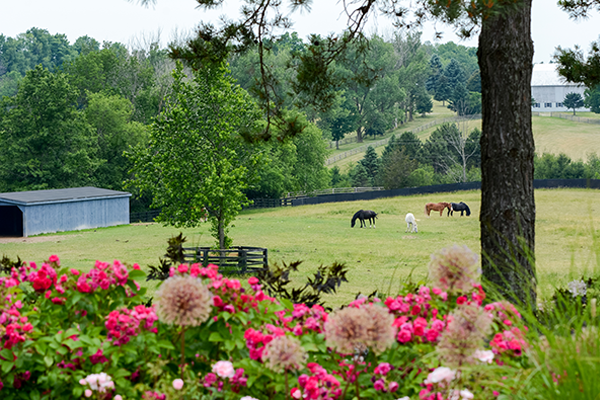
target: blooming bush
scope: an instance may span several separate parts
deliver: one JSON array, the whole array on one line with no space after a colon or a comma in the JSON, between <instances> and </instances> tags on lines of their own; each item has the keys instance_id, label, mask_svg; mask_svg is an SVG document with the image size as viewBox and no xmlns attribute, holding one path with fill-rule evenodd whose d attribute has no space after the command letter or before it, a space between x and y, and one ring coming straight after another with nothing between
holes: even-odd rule
<instances>
[{"instance_id":1,"label":"blooming bush","mask_svg":"<svg viewBox=\"0 0 600 400\"><path fill-rule=\"evenodd\" d=\"M420 285L383 300L362 298L328 314L321 305L292 304L289 300L269 297L256 277L249 278L247 284L221 275L215 265L183 264L171 267L168 279L161 284L150 304L146 291L136 281L146 278L138 265L99 262L87 273L61 266L55 255L39 266L31 262L11 269L9 276L0 278L0 394L2 399L67 399L85 397L104 399L179 399L221 398L226 399L327 399L376 398L445 399L492 398L515 391L511 380L523 363L523 352L527 347L527 330L521 325L519 313L508 302L484 304L485 296L475 274L477 258L465 248L452 248L433 256L431 266L431 286ZM494 384L492 377L512 377Z\"/></svg>"}]
</instances>

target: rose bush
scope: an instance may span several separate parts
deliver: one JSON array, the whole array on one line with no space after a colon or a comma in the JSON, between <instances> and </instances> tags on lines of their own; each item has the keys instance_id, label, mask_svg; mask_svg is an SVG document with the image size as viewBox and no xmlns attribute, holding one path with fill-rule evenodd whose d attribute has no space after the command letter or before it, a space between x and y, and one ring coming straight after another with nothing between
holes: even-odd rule
<instances>
[{"instance_id":1,"label":"rose bush","mask_svg":"<svg viewBox=\"0 0 600 400\"><path fill-rule=\"evenodd\" d=\"M449 248L432 257L430 285L408 285L402 293L382 299L361 298L329 314L319 305L309 306L267 296L256 277L249 278L247 285L219 273L215 265L184 264L174 267L151 301L137 282L147 277L137 264L98 262L86 273L60 265L59 257L52 256L39 267L34 263L25 263L0 280L0 389L1 399L66 399L86 397L101 399L200 399L208 398L305 399L397 398L426 399L493 398L514 392L523 367L528 333L514 307L506 302L485 304L486 295L476 279L476 257L465 248ZM477 345L465 347L465 340Z\"/></svg>"}]
</instances>

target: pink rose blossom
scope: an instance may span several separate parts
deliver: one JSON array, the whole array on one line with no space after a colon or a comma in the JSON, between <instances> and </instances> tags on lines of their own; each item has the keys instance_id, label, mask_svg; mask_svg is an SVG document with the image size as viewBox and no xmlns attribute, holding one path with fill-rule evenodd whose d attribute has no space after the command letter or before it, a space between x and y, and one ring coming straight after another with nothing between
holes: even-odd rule
<instances>
[{"instance_id":1,"label":"pink rose blossom","mask_svg":"<svg viewBox=\"0 0 600 400\"><path fill-rule=\"evenodd\" d=\"M175 379L172 383L173 387L177 390L181 390L184 384L183 380L181 379Z\"/></svg>"},{"instance_id":2,"label":"pink rose blossom","mask_svg":"<svg viewBox=\"0 0 600 400\"><path fill-rule=\"evenodd\" d=\"M232 363L228 361L218 361L218 362L214 364L212 368L212 372L216 373L219 376L223 378L231 378L235 375L235 370Z\"/></svg>"}]
</instances>

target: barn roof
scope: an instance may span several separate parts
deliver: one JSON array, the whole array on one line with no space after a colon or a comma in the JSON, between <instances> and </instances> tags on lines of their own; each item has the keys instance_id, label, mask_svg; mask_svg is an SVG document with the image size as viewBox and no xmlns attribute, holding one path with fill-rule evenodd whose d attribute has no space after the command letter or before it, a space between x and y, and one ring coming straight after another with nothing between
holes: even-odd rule
<instances>
[{"instance_id":1,"label":"barn roof","mask_svg":"<svg viewBox=\"0 0 600 400\"><path fill-rule=\"evenodd\" d=\"M531 86L580 86L575 83L567 82L565 78L559 75L557 70L558 64L548 63L550 64L534 64L533 69L532 75Z\"/></svg>"},{"instance_id":2,"label":"barn roof","mask_svg":"<svg viewBox=\"0 0 600 400\"><path fill-rule=\"evenodd\" d=\"M54 189L46 190L29 191L5 193L0 193L0 202L19 204L38 204L62 202L88 200L111 197L130 197L131 193L92 187L81 187L79 188Z\"/></svg>"}]
</instances>

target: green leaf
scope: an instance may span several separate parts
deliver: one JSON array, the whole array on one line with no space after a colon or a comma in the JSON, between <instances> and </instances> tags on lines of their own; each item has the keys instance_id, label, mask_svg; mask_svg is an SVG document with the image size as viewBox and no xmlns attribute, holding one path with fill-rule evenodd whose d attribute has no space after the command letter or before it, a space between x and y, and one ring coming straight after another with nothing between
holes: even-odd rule
<instances>
[{"instance_id":1,"label":"green leaf","mask_svg":"<svg viewBox=\"0 0 600 400\"><path fill-rule=\"evenodd\" d=\"M225 341L219 332L212 332L210 335L208 340L212 342L220 342Z\"/></svg>"},{"instance_id":2,"label":"green leaf","mask_svg":"<svg viewBox=\"0 0 600 400\"><path fill-rule=\"evenodd\" d=\"M5 359L8 360L12 360L14 359L13 352L9 349L2 349L4 350L0 351L0 356Z\"/></svg>"},{"instance_id":3,"label":"green leaf","mask_svg":"<svg viewBox=\"0 0 600 400\"><path fill-rule=\"evenodd\" d=\"M145 281L147 276L145 272L141 270L130 270L128 275L129 279L135 280L136 281L140 281L144 282Z\"/></svg>"},{"instance_id":4,"label":"green leaf","mask_svg":"<svg viewBox=\"0 0 600 400\"><path fill-rule=\"evenodd\" d=\"M171 342L167 340L160 340L157 344L158 347L161 348L169 349L170 350L174 350L175 348Z\"/></svg>"},{"instance_id":5,"label":"green leaf","mask_svg":"<svg viewBox=\"0 0 600 400\"><path fill-rule=\"evenodd\" d=\"M44 362L48 368L49 367L53 365L54 361L53 357L49 356L45 356L44 358Z\"/></svg>"},{"instance_id":6,"label":"green leaf","mask_svg":"<svg viewBox=\"0 0 600 400\"><path fill-rule=\"evenodd\" d=\"M288 299L283 298L279 299L280 303L286 308L291 311L295 310L294 309L294 306L292 302Z\"/></svg>"},{"instance_id":7,"label":"green leaf","mask_svg":"<svg viewBox=\"0 0 600 400\"><path fill-rule=\"evenodd\" d=\"M14 362L12 361L2 361L2 372L7 373L13 368L14 364Z\"/></svg>"}]
</instances>

